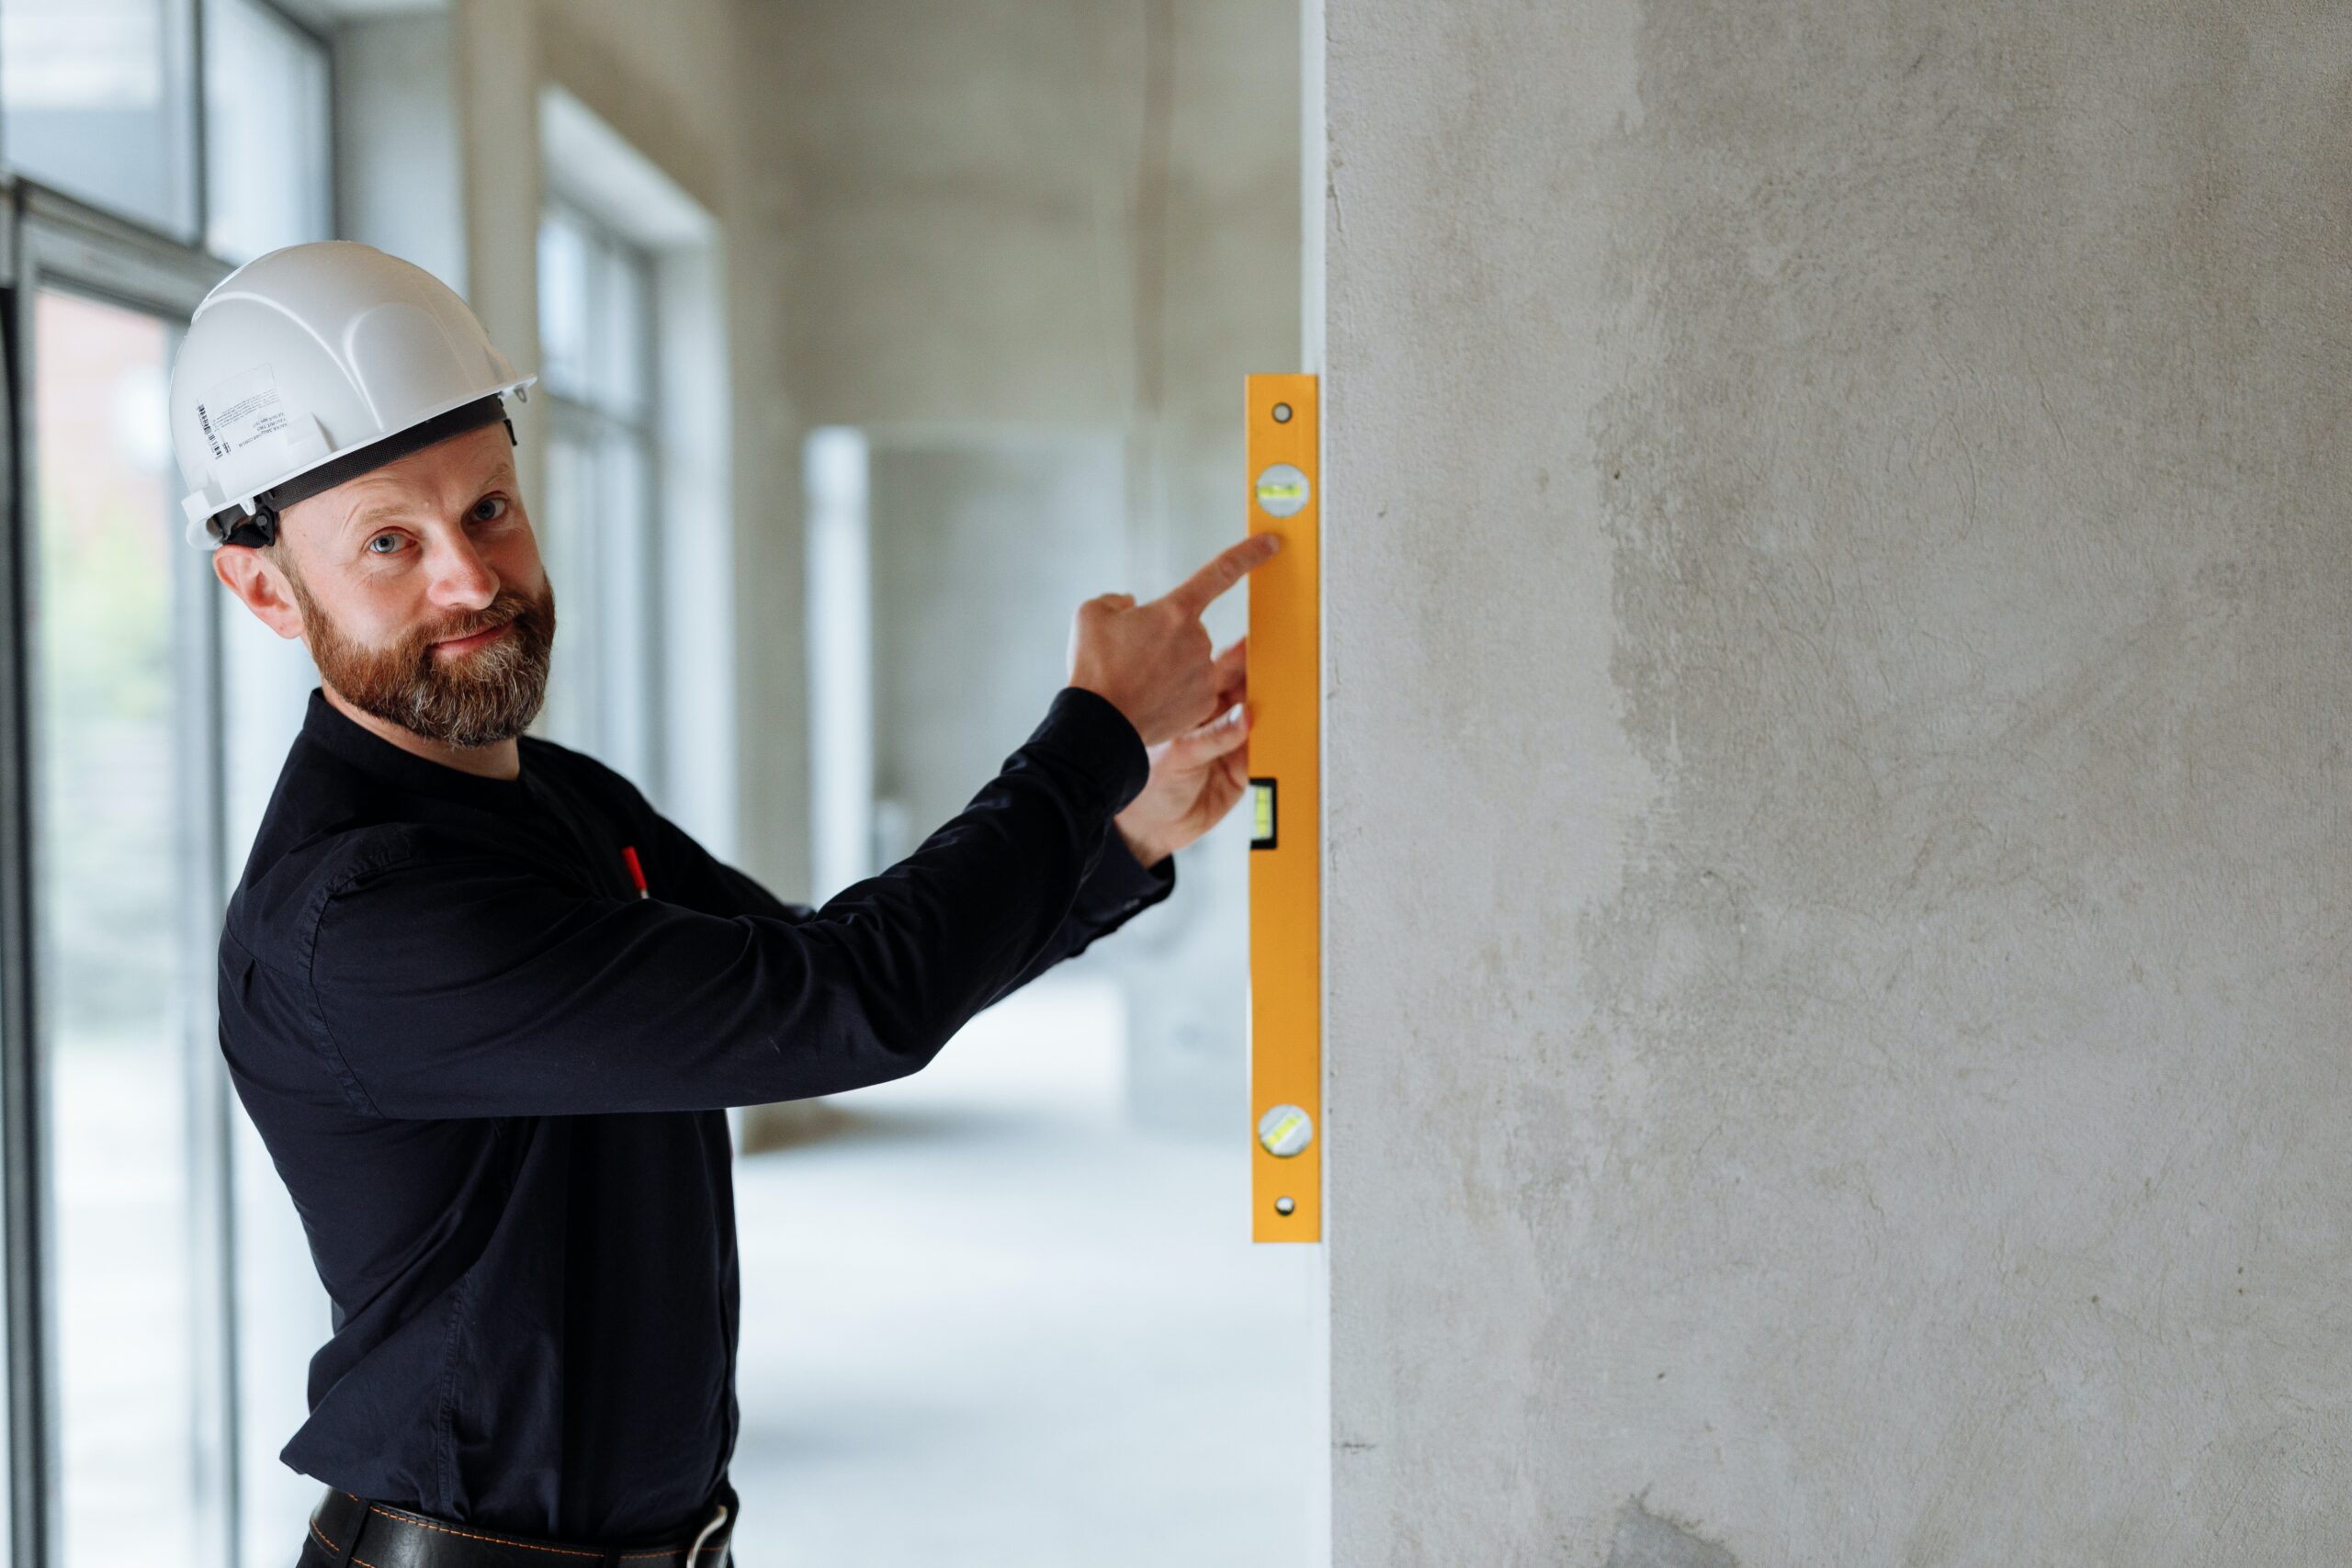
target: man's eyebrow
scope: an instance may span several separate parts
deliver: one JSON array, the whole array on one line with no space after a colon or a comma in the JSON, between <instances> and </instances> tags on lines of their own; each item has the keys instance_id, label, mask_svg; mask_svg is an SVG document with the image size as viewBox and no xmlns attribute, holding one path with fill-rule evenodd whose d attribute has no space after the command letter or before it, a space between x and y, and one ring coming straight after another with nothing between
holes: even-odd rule
<instances>
[{"instance_id":1,"label":"man's eyebrow","mask_svg":"<svg viewBox=\"0 0 2352 1568\"><path fill-rule=\"evenodd\" d=\"M396 519L407 514L409 506L398 502L387 502L362 508L347 516L342 531L346 535L372 525L381 520ZM503 486L511 488L519 480L512 460L500 463L476 488L480 494Z\"/></svg>"},{"instance_id":2,"label":"man's eyebrow","mask_svg":"<svg viewBox=\"0 0 2352 1568\"><path fill-rule=\"evenodd\" d=\"M402 514L403 509L400 503L387 502L366 508L350 515L345 522L345 532L371 525L379 520L397 517Z\"/></svg>"}]
</instances>

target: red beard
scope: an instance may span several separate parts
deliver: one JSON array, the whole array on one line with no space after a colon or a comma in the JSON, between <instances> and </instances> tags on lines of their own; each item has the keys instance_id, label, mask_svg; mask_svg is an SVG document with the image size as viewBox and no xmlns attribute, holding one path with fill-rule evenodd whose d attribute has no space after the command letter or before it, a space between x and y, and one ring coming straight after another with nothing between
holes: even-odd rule
<instances>
[{"instance_id":1,"label":"red beard","mask_svg":"<svg viewBox=\"0 0 2352 1568\"><path fill-rule=\"evenodd\" d=\"M520 737L543 705L556 622L551 584L536 599L502 588L490 606L470 615L414 629L388 648L368 647L347 637L308 593L298 574L288 574L320 677L355 707L432 740L452 747L475 748ZM445 659L433 645L502 626L508 630L479 649Z\"/></svg>"}]
</instances>

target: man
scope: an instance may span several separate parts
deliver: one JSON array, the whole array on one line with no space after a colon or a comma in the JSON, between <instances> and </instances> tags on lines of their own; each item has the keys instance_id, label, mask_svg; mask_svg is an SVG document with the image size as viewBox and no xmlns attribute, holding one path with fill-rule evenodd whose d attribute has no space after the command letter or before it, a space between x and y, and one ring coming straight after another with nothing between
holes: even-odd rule
<instances>
[{"instance_id":1,"label":"man","mask_svg":"<svg viewBox=\"0 0 2352 1568\"><path fill-rule=\"evenodd\" d=\"M1078 611L1069 683L1001 773L907 860L814 910L782 903L658 815L624 778L525 731L541 704L557 616L515 475L502 398L528 389L456 296L422 272L366 247L334 243L273 252L227 277L198 310L173 367L172 411L192 537L213 547L218 579L275 632L305 641L321 678L228 910L220 952L220 1043L233 1080L298 1207L334 1311L334 1336L311 1361L309 1416L282 1458L329 1485L303 1542L306 1563L390 1568L553 1563L569 1555L643 1568L717 1568L731 1529L738 1287L725 1107L841 1091L918 1070L973 1013L1170 892L1173 851L1215 825L1242 791L1239 647L1213 659L1199 612L1272 551L1269 540L1237 545L1162 601L1098 598Z\"/></svg>"}]
</instances>

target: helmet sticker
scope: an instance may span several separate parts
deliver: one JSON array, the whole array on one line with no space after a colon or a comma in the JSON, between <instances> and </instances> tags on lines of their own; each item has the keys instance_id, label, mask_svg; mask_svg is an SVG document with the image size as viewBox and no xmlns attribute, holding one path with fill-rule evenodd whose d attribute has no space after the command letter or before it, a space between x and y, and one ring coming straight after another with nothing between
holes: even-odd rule
<instances>
[{"instance_id":1,"label":"helmet sticker","mask_svg":"<svg viewBox=\"0 0 2352 1568\"><path fill-rule=\"evenodd\" d=\"M215 461L224 460L261 438L285 431L288 423L270 366L265 365L232 378L212 388L196 404L196 415Z\"/></svg>"}]
</instances>

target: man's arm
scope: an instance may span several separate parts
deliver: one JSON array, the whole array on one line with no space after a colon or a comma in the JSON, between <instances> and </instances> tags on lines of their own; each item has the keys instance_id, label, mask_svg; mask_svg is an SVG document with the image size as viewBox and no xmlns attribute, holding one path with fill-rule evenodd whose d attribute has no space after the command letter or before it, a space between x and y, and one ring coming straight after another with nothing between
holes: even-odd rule
<instances>
[{"instance_id":1,"label":"man's arm","mask_svg":"<svg viewBox=\"0 0 2352 1568\"><path fill-rule=\"evenodd\" d=\"M1135 731L1116 709L1091 693L1069 689L995 780L904 862L844 891L820 910L717 915L662 900L593 896L542 877L519 860L482 852L447 852L428 830L411 830L390 852L354 866L322 902L309 969L322 1047L363 1108L390 1118L423 1118L707 1109L837 1092L918 1070L967 1019L1032 970L1069 919L1115 813L1143 785L1148 761Z\"/></svg>"},{"instance_id":2,"label":"man's arm","mask_svg":"<svg viewBox=\"0 0 2352 1568\"><path fill-rule=\"evenodd\" d=\"M1280 547L1275 537L1261 535L1225 550L1168 595L1144 605L1125 594L1105 595L1080 607L1072 640L1071 685L1102 696L1125 716L1149 750L1150 769L1145 788L1122 809L1062 925L997 996L1006 994L1171 894L1174 879L1173 852L1203 835L1231 809L1246 788L1245 644L1238 641L1212 660L1200 613ZM655 829L655 847L685 874L662 879L664 893L716 913L763 912L783 919L808 919L813 911L782 903L750 877L718 862L656 812L622 780Z\"/></svg>"},{"instance_id":3,"label":"man's arm","mask_svg":"<svg viewBox=\"0 0 2352 1568\"><path fill-rule=\"evenodd\" d=\"M1149 867L1140 864L1123 833L1108 831L1065 919L1001 996L1027 983L1057 964L1083 953L1090 945L1172 894L1177 872L1172 854L1160 857ZM641 852L653 896L716 915L758 915L796 922L820 917L820 909L782 900L752 876L714 855L688 833L659 813L631 788L646 826L646 841Z\"/></svg>"},{"instance_id":4,"label":"man's arm","mask_svg":"<svg viewBox=\"0 0 2352 1568\"><path fill-rule=\"evenodd\" d=\"M1107 832L1095 864L1080 887L1069 913L1035 957L990 1000L1000 999L1058 964L1083 953L1093 942L1114 931L1137 914L1171 896L1176 880L1173 856L1163 857L1153 867L1141 867L1115 830Z\"/></svg>"}]
</instances>

